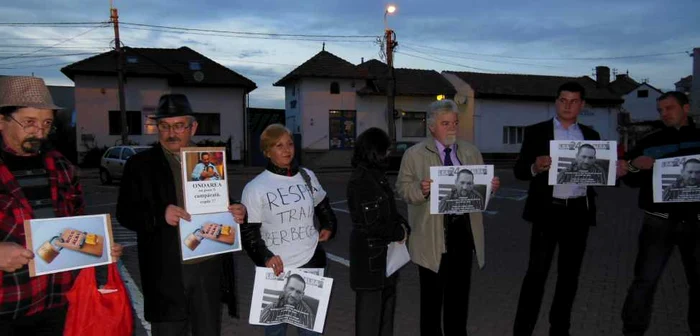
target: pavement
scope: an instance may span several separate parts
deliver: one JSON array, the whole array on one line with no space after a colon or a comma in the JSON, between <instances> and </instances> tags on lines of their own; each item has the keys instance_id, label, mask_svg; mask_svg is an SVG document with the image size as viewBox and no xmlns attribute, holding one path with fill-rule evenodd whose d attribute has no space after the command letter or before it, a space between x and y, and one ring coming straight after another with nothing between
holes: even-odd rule
<instances>
[{"instance_id":1,"label":"pavement","mask_svg":"<svg viewBox=\"0 0 700 336\"><path fill-rule=\"evenodd\" d=\"M577 297L573 308L571 334L584 336L621 335L620 313L627 289L631 281L642 214L636 206L636 191L625 187L615 188L599 188L599 202L598 226L591 230L582 269ZM486 231L486 267L480 270L475 266L472 272L472 280L468 331L471 336L500 335L511 335L521 282L527 266L530 228L520 217L526 196L527 184L513 179L510 170L498 170L497 175L501 177L502 189L491 203L485 219ZM324 335L339 336L354 335L354 292L349 288L348 245L351 224L345 201L345 187L349 174L342 170L317 171L317 173L330 198L339 220L339 231L334 241L327 243L325 247L331 258L327 275L335 280ZM673 336L690 335L686 322L688 288L678 252L674 252L658 286L649 336ZM224 305L222 335L263 335L262 327L247 324L253 286L254 266L242 251L235 255L235 269L240 318L230 318ZM419 335L419 288L417 267L410 263L401 270L395 319L395 335ZM135 234L114 223L115 240L126 246L122 261L122 271L128 282L136 312L142 307ZM89 213L114 213L117 186L100 186L96 171L83 171L83 182L86 193ZM557 274L556 259L550 272L539 320L534 335L548 335L548 315ZM239 194L246 182L256 175L262 168L242 168L229 175L229 187L233 195ZM135 313L136 335L148 335L148 325ZM399 210L406 213L405 203L398 201ZM291 327L290 336L296 334Z\"/></svg>"}]
</instances>

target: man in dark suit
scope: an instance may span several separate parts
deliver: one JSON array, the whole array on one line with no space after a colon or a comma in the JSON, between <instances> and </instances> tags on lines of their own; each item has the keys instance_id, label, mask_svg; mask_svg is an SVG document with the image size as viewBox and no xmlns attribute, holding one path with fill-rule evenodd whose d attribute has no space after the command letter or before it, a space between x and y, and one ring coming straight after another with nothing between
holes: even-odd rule
<instances>
[{"instance_id":1,"label":"man in dark suit","mask_svg":"<svg viewBox=\"0 0 700 336\"><path fill-rule=\"evenodd\" d=\"M576 122L581 109L585 106L585 89L577 82L567 82L560 86L557 93L555 118L525 128L523 144L514 171L516 178L530 182L523 218L532 224L529 265L522 286L514 326L514 336L532 335L539 313L546 281L555 249L559 245L557 286L549 316L551 336L569 335L571 311L577 289L580 269L586 246L589 226L595 225L595 191L590 187L570 184L553 186L548 185L548 172L552 162L549 153L549 141L554 140L600 140L600 135L591 128Z\"/></svg>"},{"instance_id":2,"label":"man in dark suit","mask_svg":"<svg viewBox=\"0 0 700 336\"><path fill-rule=\"evenodd\" d=\"M122 226L137 232L139 265L145 302L145 319L151 323L153 336L186 335L220 335L221 323L221 286L222 256L217 256L197 259L183 263L181 255L178 227L180 219L190 220L191 216L184 210L180 148L193 146L191 139L198 127L187 97L181 94L168 94L161 97L155 118L157 125L159 143L150 149L134 155L126 163L119 193L116 216ZM241 224L245 216L245 208L238 204L228 207L236 221Z\"/></svg>"}]
</instances>

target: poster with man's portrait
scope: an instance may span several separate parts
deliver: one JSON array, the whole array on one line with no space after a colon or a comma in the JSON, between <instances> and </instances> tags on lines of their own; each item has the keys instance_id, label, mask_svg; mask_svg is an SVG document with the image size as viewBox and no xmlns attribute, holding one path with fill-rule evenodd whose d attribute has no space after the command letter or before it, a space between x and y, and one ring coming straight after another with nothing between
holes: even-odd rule
<instances>
[{"instance_id":1,"label":"poster with man's portrait","mask_svg":"<svg viewBox=\"0 0 700 336\"><path fill-rule=\"evenodd\" d=\"M438 166L430 167L430 176L433 181L431 185L430 204L430 208L431 214L460 214L472 212L482 212L486 210L491 193L491 184L494 174L493 165L468 165L466 166Z\"/></svg>"},{"instance_id":2,"label":"poster with man's portrait","mask_svg":"<svg viewBox=\"0 0 700 336\"><path fill-rule=\"evenodd\" d=\"M655 203L700 202L700 155L692 155L663 159L659 159L655 161L653 169L653 194Z\"/></svg>"},{"instance_id":3,"label":"poster with man's portrait","mask_svg":"<svg viewBox=\"0 0 700 336\"><path fill-rule=\"evenodd\" d=\"M183 188L183 193L185 204L185 210L191 214L196 214L220 212L227 211L229 203L228 187L226 181L226 149L223 147L213 147L209 148L201 147L187 147L181 149L181 161Z\"/></svg>"},{"instance_id":4,"label":"poster with man's portrait","mask_svg":"<svg viewBox=\"0 0 700 336\"><path fill-rule=\"evenodd\" d=\"M287 269L277 277L271 268L261 267L256 267L256 271L249 318L249 323L256 325L272 325L286 323L299 327L317 332L322 333L324 328L333 281L333 279L306 272L302 269Z\"/></svg>"},{"instance_id":5,"label":"poster with man's portrait","mask_svg":"<svg viewBox=\"0 0 700 336\"><path fill-rule=\"evenodd\" d=\"M614 186L616 179L617 145L616 141L562 140L558 141L550 141L550 155L552 159L551 167L549 170L549 185L583 185L588 186L603 185Z\"/></svg>"}]
</instances>

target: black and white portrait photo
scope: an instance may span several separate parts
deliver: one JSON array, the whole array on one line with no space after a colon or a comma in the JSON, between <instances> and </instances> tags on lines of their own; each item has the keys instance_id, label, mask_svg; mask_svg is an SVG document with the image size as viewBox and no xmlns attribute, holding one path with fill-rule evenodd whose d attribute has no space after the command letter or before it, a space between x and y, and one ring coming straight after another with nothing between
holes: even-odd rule
<instances>
[{"instance_id":1,"label":"black and white portrait photo","mask_svg":"<svg viewBox=\"0 0 700 336\"><path fill-rule=\"evenodd\" d=\"M486 209L489 199L491 184L493 177L493 165L481 165L479 166L461 166L431 167L431 178L433 181L431 188L431 214L459 214L473 212L481 212Z\"/></svg>"},{"instance_id":2,"label":"black and white portrait photo","mask_svg":"<svg viewBox=\"0 0 700 336\"><path fill-rule=\"evenodd\" d=\"M700 201L700 155L690 156L656 160L654 167L654 196L655 202L696 202Z\"/></svg>"},{"instance_id":3,"label":"black and white portrait photo","mask_svg":"<svg viewBox=\"0 0 700 336\"><path fill-rule=\"evenodd\" d=\"M556 170L550 170L550 185L564 185L568 184L581 185L614 185L615 177L616 147L616 143L612 141L552 141L550 147L550 156L552 156L552 165Z\"/></svg>"}]
</instances>

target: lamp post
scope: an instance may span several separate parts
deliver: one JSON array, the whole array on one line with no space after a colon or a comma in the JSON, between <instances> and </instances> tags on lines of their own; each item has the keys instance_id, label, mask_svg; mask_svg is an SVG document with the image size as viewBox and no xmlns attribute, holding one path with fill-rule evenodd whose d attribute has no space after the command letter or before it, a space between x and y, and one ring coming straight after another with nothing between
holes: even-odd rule
<instances>
[{"instance_id":1,"label":"lamp post","mask_svg":"<svg viewBox=\"0 0 700 336\"><path fill-rule=\"evenodd\" d=\"M388 69L387 96L387 122L388 134L393 144L396 140L396 134L394 114L395 106L395 85L393 61L393 55L394 49L398 44L396 41L396 36L393 30L388 27L387 16L394 13L396 10L396 6L392 5L387 5L384 15L386 49L386 57Z\"/></svg>"}]
</instances>

